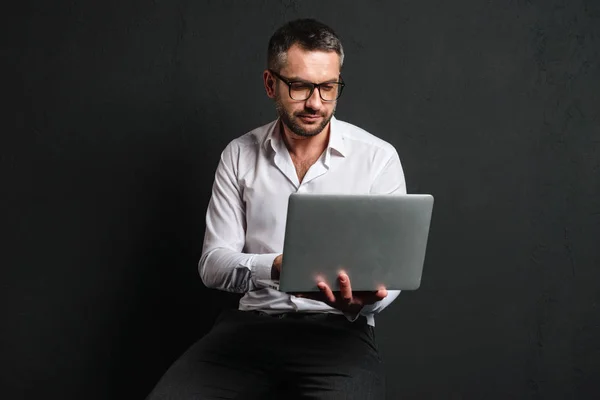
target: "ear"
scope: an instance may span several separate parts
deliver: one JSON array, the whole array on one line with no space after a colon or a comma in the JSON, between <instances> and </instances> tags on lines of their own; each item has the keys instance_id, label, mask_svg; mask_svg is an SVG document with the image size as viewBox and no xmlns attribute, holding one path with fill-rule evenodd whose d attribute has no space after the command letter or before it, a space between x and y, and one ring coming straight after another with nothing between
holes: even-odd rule
<instances>
[{"instance_id":1,"label":"ear","mask_svg":"<svg viewBox=\"0 0 600 400\"><path fill-rule=\"evenodd\" d=\"M263 81L267 96L270 98L274 98L275 96L276 81L272 74L267 70L266 69L263 73Z\"/></svg>"}]
</instances>

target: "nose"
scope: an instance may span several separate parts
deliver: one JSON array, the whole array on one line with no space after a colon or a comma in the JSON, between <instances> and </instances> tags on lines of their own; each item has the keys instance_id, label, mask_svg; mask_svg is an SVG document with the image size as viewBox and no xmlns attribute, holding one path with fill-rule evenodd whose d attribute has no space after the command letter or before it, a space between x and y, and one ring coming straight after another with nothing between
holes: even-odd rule
<instances>
[{"instance_id":1,"label":"nose","mask_svg":"<svg viewBox=\"0 0 600 400\"><path fill-rule=\"evenodd\" d=\"M306 100L306 106L311 109L316 110L320 110L320 109L322 105L322 100L320 96L319 89L317 86L314 90L310 97Z\"/></svg>"}]
</instances>

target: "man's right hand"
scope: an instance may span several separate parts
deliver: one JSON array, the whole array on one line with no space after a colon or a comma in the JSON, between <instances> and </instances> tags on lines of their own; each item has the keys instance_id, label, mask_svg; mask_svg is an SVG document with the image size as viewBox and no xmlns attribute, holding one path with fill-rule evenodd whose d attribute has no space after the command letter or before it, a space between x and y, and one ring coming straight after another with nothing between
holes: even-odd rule
<instances>
[{"instance_id":1,"label":"man's right hand","mask_svg":"<svg viewBox=\"0 0 600 400\"><path fill-rule=\"evenodd\" d=\"M279 280L280 276L282 261L282 253L275 258L275 259L272 266L271 275L271 279L277 281Z\"/></svg>"}]
</instances>

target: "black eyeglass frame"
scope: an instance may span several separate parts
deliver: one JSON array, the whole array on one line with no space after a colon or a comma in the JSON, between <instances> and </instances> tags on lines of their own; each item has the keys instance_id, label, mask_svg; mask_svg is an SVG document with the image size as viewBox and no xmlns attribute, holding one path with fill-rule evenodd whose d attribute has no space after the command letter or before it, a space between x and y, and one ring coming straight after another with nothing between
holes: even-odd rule
<instances>
[{"instance_id":1,"label":"black eyeglass frame","mask_svg":"<svg viewBox=\"0 0 600 400\"><path fill-rule=\"evenodd\" d=\"M322 101L327 102L332 102L336 101L340 98L342 93L345 86L345 83L340 75L338 81L332 81L319 83L319 84L302 80L297 80L293 81L289 79L282 76L269 68L269 72L272 74L288 86L289 91L289 95L292 100L299 101L306 101L313 95L315 88L318 88L319 94ZM293 98L291 93L292 89L292 84L300 83L309 86L311 90L309 94L306 98L301 100ZM332 100L328 100L324 99L320 90L320 86L328 84L335 84L339 85L339 90L336 98Z\"/></svg>"}]
</instances>

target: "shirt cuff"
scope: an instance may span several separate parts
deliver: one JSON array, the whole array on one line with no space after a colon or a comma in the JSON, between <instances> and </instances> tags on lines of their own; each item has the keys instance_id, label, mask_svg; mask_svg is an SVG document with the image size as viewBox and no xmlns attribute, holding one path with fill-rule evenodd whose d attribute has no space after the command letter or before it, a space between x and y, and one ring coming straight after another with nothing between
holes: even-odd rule
<instances>
[{"instance_id":1,"label":"shirt cuff","mask_svg":"<svg viewBox=\"0 0 600 400\"><path fill-rule=\"evenodd\" d=\"M250 265L251 274L253 279L255 283L259 280L271 280L271 272L274 260L281 254L277 253L269 253L267 254L256 254L252 259Z\"/></svg>"}]
</instances>

